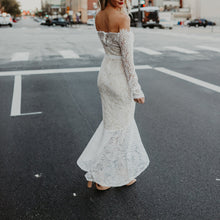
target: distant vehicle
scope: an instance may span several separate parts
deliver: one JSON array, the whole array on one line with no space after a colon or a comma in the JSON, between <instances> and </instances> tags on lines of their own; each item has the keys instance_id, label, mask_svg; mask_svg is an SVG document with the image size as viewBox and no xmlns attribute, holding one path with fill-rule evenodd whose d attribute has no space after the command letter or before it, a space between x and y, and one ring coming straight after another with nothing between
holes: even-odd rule
<instances>
[{"instance_id":1,"label":"distant vehicle","mask_svg":"<svg viewBox=\"0 0 220 220\"><path fill-rule=\"evenodd\" d=\"M188 23L189 28L190 27L192 26L197 27L201 26L206 27L208 25L208 21L205 19L195 19L191 21Z\"/></svg>"},{"instance_id":2,"label":"distant vehicle","mask_svg":"<svg viewBox=\"0 0 220 220\"><path fill-rule=\"evenodd\" d=\"M146 28L147 27L152 28L157 27L162 28L162 27L159 23L159 8L157 7L144 7L140 8L141 13L141 17L142 27ZM130 14L131 20L131 26L132 26L136 27L138 22L138 17L139 13L138 12L138 8L135 8L131 10L131 16Z\"/></svg>"},{"instance_id":3,"label":"distant vehicle","mask_svg":"<svg viewBox=\"0 0 220 220\"><path fill-rule=\"evenodd\" d=\"M173 13L171 12L159 12L159 25L160 23L161 27L159 27L164 29L166 28L170 29L173 29Z\"/></svg>"},{"instance_id":4,"label":"distant vehicle","mask_svg":"<svg viewBox=\"0 0 220 220\"><path fill-rule=\"evenodd\" d=\"M42 22L42 19L38 17L34 17L34 21L38 22Z\"/></svg>"},{"instance_id":5,"label":"distant vehicle","mask_svg":"<svg viewBox=\"0 0 220 220\"><path fill-rule=\"evenodd\" d=\"M11 15L6 13L2 13L1 15L0 13L0 26L8 26L12 27L13 25L13 23Z\"/></svg>"},{"instance_id":6,"label":"distant vehicle","mask_svg":"<svg viewBox=\"0 0 220 220\"><path fill-rule=\"evenodd\" d=\"M63 27L68 25L68 23L65 19L61 18L56 18L52 20L50 25L56 26L57 25L62 26Z\"/></svg>"},{"instance_id":7,"label":"distant vehicle","mask_svg":"<svg viewBox=\"0 0 220 220\"><path fill-rule=\"evenodd\" d=\"M205 19L199 19L204 22L208 25L211 26L215 26L217 24L215 22L209 21Z\"/></svg>"},{"instance_id":8,"label":"distant vehicle","mask_svg":"<svg viewBox=\"0 0 220 220\"><path fill-rule=\"evenodd\" d=\"M51 24L51 20L49 19L45 19L41 20L41 23L39 24L44 25L50 26Z\"/></svg>"},{"instance_id":9,"label":"distant vehicle","mask_svg":"<svg viewBox=\"0 0 220 220\"><path fill-rule=\"evenodd\" d=\"M207 19L207 25L211 26L215 26L216 24L216 23L212 21L208 21Z\"/></svg>"},{"instance_id":10,"label":"distant vehicle","mask_svg":"<svg viewBox=\"0 0 220 220\"><path fill-rule=\"evenodd\" d=\"M173 29L173 25L172 21L171 21L164 19L160 19L159 25L160 23L161 27L161 28L165 29L166 28L171 29L169 30Z\"/></svg>"},{"instance_id":11,"label":"distant vehicle","mask_svg":"<svg viewBox=\"0 0 220 220\"><path fill-rule=\"evenodd\" d=\"M184 27L185 26L189 26L187 25L192 21L187 20L183 22ZM178 23L179 23L179 22L178 21Z\"/></svg>"},{"instance_id":12,"label":"distant vehicle","mask_svg":"<svg viewBox=\"0 0 220 220\"><path fill-rule=\"evenodd\" d=\"M94 18L92 19L88 19L87 21L87 25L95 25L95 19Z\"/></svg>"}]
</instances>

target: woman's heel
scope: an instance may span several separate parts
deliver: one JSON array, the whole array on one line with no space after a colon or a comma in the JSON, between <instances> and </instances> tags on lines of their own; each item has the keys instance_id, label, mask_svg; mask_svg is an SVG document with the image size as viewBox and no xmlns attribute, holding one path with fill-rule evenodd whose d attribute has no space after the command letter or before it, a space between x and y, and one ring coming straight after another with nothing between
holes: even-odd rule
<instances>
[{"instance_id":1,"label":"woman's heel","mask_svg":"<svg viewBox=\"0 0 220 220\"><path fill-rule=\"evenodd\" d=\"M135 183L136 181L136 179L134 179L127 184L125 185L128 186L129 186Z\"/></svg>"},{"instance_id":2,"label":"woman's heel","mask_svg":"<svg viewBox=\"0 0 220 220\"><path fill-rule=\"evenodd\" d=\"M93 183L92 181L88 181L87 186L89 188L91 188Z\"/></svg>"}]
</instances>

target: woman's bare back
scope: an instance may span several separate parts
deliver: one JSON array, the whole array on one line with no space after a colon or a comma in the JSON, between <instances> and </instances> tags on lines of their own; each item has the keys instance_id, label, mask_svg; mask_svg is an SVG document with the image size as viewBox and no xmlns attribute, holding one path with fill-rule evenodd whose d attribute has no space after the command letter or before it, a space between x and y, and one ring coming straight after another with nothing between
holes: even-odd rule
<instances>
[{"instance_id":1,"label":"woman's bare back","mask_svg":"<svg viewBox=\"0 0 220 220\"><path fill-rule=\"evenodd\" d=\"M95 22L97 31L112 32L119 32L120 29L123 28L129 29L130 25L130 20L129 16L119 11L106 8L98 13L96 16Z\"/></svg>"}]
</instances>

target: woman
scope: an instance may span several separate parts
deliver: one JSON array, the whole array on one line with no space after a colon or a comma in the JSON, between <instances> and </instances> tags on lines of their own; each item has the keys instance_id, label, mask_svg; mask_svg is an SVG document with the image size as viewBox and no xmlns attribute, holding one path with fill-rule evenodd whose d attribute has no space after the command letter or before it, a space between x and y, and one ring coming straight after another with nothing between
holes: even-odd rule
<instances>
[{"instance_id":1,"label":"woman","mask_svg":"<svg viewBox=\"0 0 220 220\"><path fill-rule=\"evenodd\" d=\"M134 118L135 106L136 102L142 104L146 101L140 86L138 80L134 67L133 58L133 34L130 30L130 19L127 12L129 0L99 0L101 9L96 16L96 26L97 32L105 51L105 56L102 62L101 68L98 76L97 83L101 97L103 118L93 136L77 161L78 166L86 172L85 176L88 181L88 187L92 188L92 182L96 182L96 188L99 190L105 190L111 188L125 185L129 186L136 182L135 178L147 168L149 164L149 159L141 140L137 126Z\"/></svg>"}]
</instances>

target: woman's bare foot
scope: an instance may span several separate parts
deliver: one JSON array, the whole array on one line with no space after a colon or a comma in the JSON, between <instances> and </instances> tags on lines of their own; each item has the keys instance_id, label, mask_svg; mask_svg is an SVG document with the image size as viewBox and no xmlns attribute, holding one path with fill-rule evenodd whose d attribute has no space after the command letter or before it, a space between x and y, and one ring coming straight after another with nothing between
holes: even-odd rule
<instances>
[{"instance_id":1,"label":"woman's bare foot","mask_svg":"<svg viewBox=\"0 0 220 220\"><path fill-rule=\"evenodd\" d=\"M125 185L128 186L129 186L136 182L136 179L135 179L131 181L127 184Z\"/></svg>"},{"instance_id":2,"label":"woman's bare foot","mask_svg":"<svg viewBox=\"0 0 220 220\"><path fill-rule=\"evenodd\" d=\"M96 189L101 190L106 190L112 187L108 187L102 186L96 183Z\"/></svg>"},{"instance_id":3,"label":"woman's bare foot","mask_svg":"<svg viewBox=\"0 0 220 220\"><path fill-rule=\"evenodd\" d=\"M89 188L91 188L93 183L92 181L88 181L87 186Z\"/></svg>"}]
</instances>

